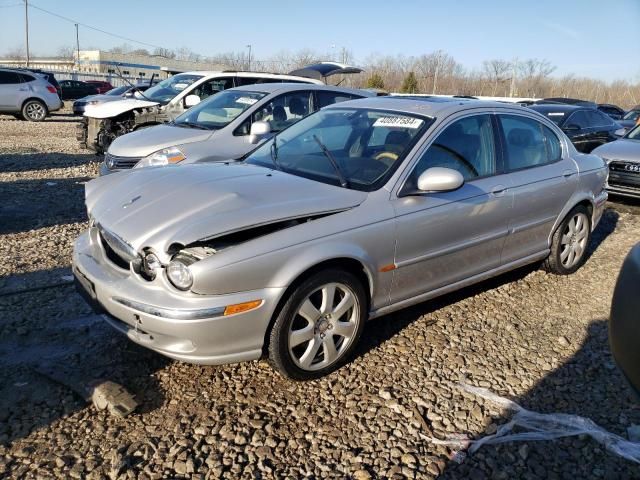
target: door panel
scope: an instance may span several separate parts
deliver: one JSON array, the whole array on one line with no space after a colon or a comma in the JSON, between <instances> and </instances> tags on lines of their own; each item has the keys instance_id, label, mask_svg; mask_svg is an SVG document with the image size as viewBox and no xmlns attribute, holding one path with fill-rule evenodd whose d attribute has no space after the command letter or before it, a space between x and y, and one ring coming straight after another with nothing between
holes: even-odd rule
<instances>
[{"instance_id":1,"label":"door panel","mask_svg":"<svg viewBox=\"0 0 640 480\"><path fill-rule=\"evenodd\" d=\"M508 231L508 220L512 204L512 198L507 179L502 175L496 175L498 157L495 142L495 132L490 114L468 116L452 122L435 139L421 157L401 190L400 196L392 201L397 217L396 267L391 296L391 303L410 298L500 266L502 248ZM434 166L458 170L466 181L458 190L446 192L420 193L417 189L419 175Z\"/></svg>"},{"instance_id":2,"label":"door panel","mask_svg":"<svg viewBox=\"0 0 640 480\"><path fill-rule=\"evenodd\" d=\"M497 186L505 186L508 180L501 175L469 182L456 191L398 198L394 202L397 219L397 239L396 268L391 298L392 303L430 291L499 266L502 250L508 230L508 219L511 211L512 195L508 188L498 193L490 193Z\"/></svg>"},{"instance_id":3,"label":"door panel","mask_svg":"<svg viewBox=\"0 0 640 480\"><path fill-rule=\"evenodd\" d=\"M560 139L548 128L532 118L507 115L498 115L503 134L506 175L511 186L514 199L513 208L509 223L510 234L506 241L502 257L502 264L507 263L547 250L551 230L558 216L577 187L577 166L573 160L563 155Z\"/></svg>"}]
</instances>

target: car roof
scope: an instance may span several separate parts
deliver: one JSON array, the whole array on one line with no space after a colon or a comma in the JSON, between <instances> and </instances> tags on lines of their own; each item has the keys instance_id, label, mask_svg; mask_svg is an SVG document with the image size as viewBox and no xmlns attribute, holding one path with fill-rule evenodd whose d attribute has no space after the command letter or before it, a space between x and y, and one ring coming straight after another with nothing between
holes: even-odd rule
<instances>
[{"instance_id":1,"label":"car roof","mask_svg":"<svg viewBox=\"0 0 640 480\"><path fill-rule=\"evenodd\" d=\"M570 113L574 111L581 110L590 110L589 107L575 105L561 104L557 104L537 104L529 106L528 108L544 114L551 112L555 112Z\"/></svg>"},{"instance_id":2,"label":"car roof","mask_svg":"<svg viewBox=\"0 0 640 480\"><path fill-rule=\"evenodd\" d=\"M436 117L456 112L462 110L478 108L498 108L503 109L508 108L520 110L524 110L525 107L493 101L446 97L414 96L379 96L347 101L331 105L325 108L335 108L348 107L378 109L391 110L401 112L421 115L431 117Z\"/></svg>"},{"instance_id":3,"label":"car roof","mask_svg":"<svg viewBox=\"0 0 640 480\"><path fill-rule=\"evenodd\" d=\"M341 87L326 85L299 83L285 83L262 83L239 86L228 90L249 91L255 92L260 91L270 94L275 93L280 93L289 91L308 90L325 90L337 92L341 92L347 94L356 94L364 97L373 96L373 93L363 90Z\"/></svg>"}]
</instances>

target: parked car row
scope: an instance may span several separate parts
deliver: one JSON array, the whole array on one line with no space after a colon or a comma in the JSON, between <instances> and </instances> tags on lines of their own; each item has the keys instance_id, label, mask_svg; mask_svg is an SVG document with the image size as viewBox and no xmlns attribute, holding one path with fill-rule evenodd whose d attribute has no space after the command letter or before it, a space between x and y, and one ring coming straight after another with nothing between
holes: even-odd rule
<instances>
[{"instance_id":1,"label":"parked car row","mask_svg":"<svg viewBox=\"0 0 640 480\"><path fill-rule=\"evenodd\" d=\"M282 76L266 77L270 83L248 85L247 74L193 74L164 81L144 93L151 101L131 99L86 108L83 140L107 151L102 169L103 176L85 185L90 227L74 243L73 269L79 290L112 326L138 343L170 357L195 363L220 364L267 357L273 366L288 378L307 379L326 375L348 361L368 320L533 262L543 262L548 272L570 275L584 263L590 237L604 210L607 167L600 156L580 153L553 118L516 105L459 98L376 97L370 92L323 86L305 79L280 83ZM172 123L139 130L138 116ZM206 83L220 93L203 99ZM121 124L120 131L108 131L107 123ZM100 143L100 135L112 135L107 143Z\"/></svg>"}]
</instances>

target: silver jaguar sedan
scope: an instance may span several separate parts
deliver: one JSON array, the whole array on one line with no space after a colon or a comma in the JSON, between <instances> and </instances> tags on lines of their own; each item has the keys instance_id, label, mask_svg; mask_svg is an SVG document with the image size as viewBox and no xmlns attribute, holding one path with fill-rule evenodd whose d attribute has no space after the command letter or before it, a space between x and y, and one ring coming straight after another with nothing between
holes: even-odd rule
<instances>
[{"instance_id":1,"label":"silver jaguar sedan","mask_svg":"<svg viewBox=\"0 0 640 480\"><path fill-rule=\"evenodd\" d=\"M86 199L91 227L75 241L73 268L79 289L89 301L106 312L104 318L133 341L175 359L202 364L223 364L267 357L279 372L292 379L314 379L336 369L349 359L368 320L533 262L543 261L547 271L568 275L583 265L591 235L604 210L607 169L599 156L579 154L553 122L530 110L505 104L461 99L376 97L340 103L315 112L267 141L242 162L155 167L101 177L86 184Z\"/></svg>"}]
</instances>

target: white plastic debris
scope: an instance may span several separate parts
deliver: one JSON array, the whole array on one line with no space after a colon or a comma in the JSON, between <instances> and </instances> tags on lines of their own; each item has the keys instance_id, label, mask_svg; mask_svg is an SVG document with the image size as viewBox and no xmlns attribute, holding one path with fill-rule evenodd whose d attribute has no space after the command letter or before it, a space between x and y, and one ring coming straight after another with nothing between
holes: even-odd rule
<instances>
[{"instance_id":1,"label":"white plastic debris","mask_svg":"<svg viewBox=\"0 0 640 480\"><path fill-rule=\"evenodd\" d=\"M580 416L560 413L543 414L527 410L507 398L501 397L486 389L465 384L460 384L461 388L515 413L509 422L498 427L495 434L486 436L476 440L472 440L456 436L443 440L433 438L429 440L435 444L455 446L463 449L469 446L469 453L473 453L483 445L520 441L554 440L558 438L581 435L589 435L610 451L633 462L640 463L640 443L629 441L600 427L591 420ZM528 431L516 433L512 432L515 427L519 427Z\"/></svg>"}]
</instances>

